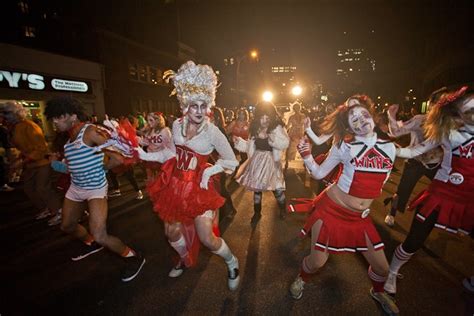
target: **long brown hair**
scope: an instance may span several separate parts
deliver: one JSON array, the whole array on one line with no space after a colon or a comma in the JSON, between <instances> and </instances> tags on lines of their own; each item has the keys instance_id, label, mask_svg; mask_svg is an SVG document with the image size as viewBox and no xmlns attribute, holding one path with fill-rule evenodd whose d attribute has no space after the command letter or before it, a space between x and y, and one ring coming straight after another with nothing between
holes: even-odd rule
<instances>
[{"instance_id":1,"label":"long brown hair","mask_svg":"<svg viewBox=\"0 0 474 316\"><path fill-rule=\"evenodd\" d=\"M375 107L373 102L368 96L364 95L353 95L346 100L345 103L336 108L336 110L327 116L322 123L320 127L320 133L330 135L331 133L334 137L334 142L339 148L347 134L352 134L348 121L349 110L357 106L361 106L367 109L373 117L375 112ZM349 107L349 101L355 100L359 103L353 105Z\"/></svg>"},{"instance_id":2,"label":"long brown hair","mask_svg":"<svg viewBox=\"0 0 474 316\"><path fill-rule=\"evenodd\" d=\"M474 97L474 91L465 86L458 90L450 92L446 92L442 94L433 107L428 113L426 121L424 125L426 138L431 141L440 142L449 135L450 130L458 128L460 124L459 122L460 116L458 110L459 106L467 102Z\"/></svg>"}]
</instances>

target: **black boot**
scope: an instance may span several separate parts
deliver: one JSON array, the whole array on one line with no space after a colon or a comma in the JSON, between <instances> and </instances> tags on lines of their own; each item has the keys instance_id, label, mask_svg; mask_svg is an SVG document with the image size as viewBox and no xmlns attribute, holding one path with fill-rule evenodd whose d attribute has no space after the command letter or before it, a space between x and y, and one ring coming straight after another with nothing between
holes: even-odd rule
<instances>
[{"instance_id":1,"label":"black boot","mask_svg":"<svg viewBox=\"0 0 474 316\"><path fill-rule=\"evenodd\" d=\"M252 223L256 223L260 220L261 216L261 204L254 204L254 214L251 220Z\"/></svg>"}]
</instances>

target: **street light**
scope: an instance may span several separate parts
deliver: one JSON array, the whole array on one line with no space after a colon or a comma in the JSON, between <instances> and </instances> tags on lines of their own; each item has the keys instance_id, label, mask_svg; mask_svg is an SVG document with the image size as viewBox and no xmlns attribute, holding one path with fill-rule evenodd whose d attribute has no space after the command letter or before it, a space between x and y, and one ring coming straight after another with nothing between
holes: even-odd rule
<instances>
[{"instance_id":1,"label":"street light","mask_svg":"<svg viewBox=\"0 0 474 316\"><path fill-rule=\"evenodd\" d=\"M262 95L263 100L266 102L271 102L273 99L273 93L270 91L265 91Z\"/></svg>"},{"instance_id":2,"label":"street light","mask_svg":"<svg viewBox=\"0 0 474 316\"><path fill-rule=\"evenodd\" d=\"M245 59L249 57L253 60L258 61L258 55L259 57L258 51L254 49L247 53L247 52L237 58L236 65L236 90L237 102L240 107L240 68L241 62Z\"/></svg>"},{"instance_id":3,"label":"street light","mask_svg":"<svg viewBox=\"0 0 474 316\"><path fill-rule=\"evenodd\" d=\"M293 95L298 97L299 96L302 94L302 90L303 90L301 86L297 85L293 87L291 91Z\"/></svg>"}]
</instances>

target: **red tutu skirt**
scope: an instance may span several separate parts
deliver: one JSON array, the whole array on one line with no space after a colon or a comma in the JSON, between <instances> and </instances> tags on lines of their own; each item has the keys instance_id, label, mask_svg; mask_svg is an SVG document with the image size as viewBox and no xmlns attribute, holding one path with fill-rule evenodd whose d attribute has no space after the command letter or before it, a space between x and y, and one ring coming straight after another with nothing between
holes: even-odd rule
<instances>
[{"instance_id":1,"label":"red tutu skirt","mask_svg":"<svg viewBox=\"0 0 474 316\"><path fill-rule=\"evenodd\" d=\"M308 203L303 203L307 206L311 204L312 212L307 219L304 227L300 233L304 236L310 235L312 226L319 220L323 221L317 241L314 245L315 250L326 251L330 253L339 253L348 252L353 253L357 251L367 251L368 247L365 236L367 235L375 250L380 250L385 247L372 221L368 215L368 210L364 212L356 212L345 208L332 201L325 191ZM300 208L296 206L299 211L305 207Z\"/></svg>"},{"instance_id":2,"label":"red tutu skirt","mask_svg":"<svg viewBox=\"0 0 474 316\"><path fill-rule=\"evenodd\" d=\"M217 191L219 184L219 176L217 175L211 177L208 184L208 190L201 189L200 184L203 168L198 173L194 170L184 171L176 169L176 159L174 158L165 162L162 166L161 171L158 175L155 180L147 185L147 189L155 211L164 222L188 222L201 215L208 210L215 210L219 208L224 204L225 200Z\"/></svg>"},{"instance_id":3,"label":"red tutu skirt","mask_svg":"<svg viewBox=\"0 0 474 316\"><path fill-rule=\"evenodd\" d=\"M425 219L430 216L433 211L439 212L437 221L435 227L454 233L460 232L468 234L474 229L474 202L472 198L472 192L468 192L457 189L455 185L437 180L433 180L428 189L420 193L409 205L409 210L417 209L416 218L423 223Z\"/></svg>"}]
</instances>

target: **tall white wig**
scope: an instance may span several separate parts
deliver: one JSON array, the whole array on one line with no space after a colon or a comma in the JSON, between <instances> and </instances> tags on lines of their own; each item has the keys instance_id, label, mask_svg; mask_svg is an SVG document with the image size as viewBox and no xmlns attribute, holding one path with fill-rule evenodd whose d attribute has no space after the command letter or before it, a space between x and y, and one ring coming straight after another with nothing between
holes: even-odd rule
<instances>
[{"instance_id":1,"label":"tall white wig","mask_svg":"<svg viewBox=\"0 0 474 316\"><path fill-rule=\"evenodd\" d=\"M215 105L215 98L217 86L217 77L212 68L207 65L197 65L192 61L187 61L176 72L169 70L164 73L164 78L166 82L172 81L175 88L174 89L171 94L172 95L176 94L183 114L187 113L189 105L202 102L207 105L207 114L211 114L211 107Z\"/></svg>"}]
</instances>

